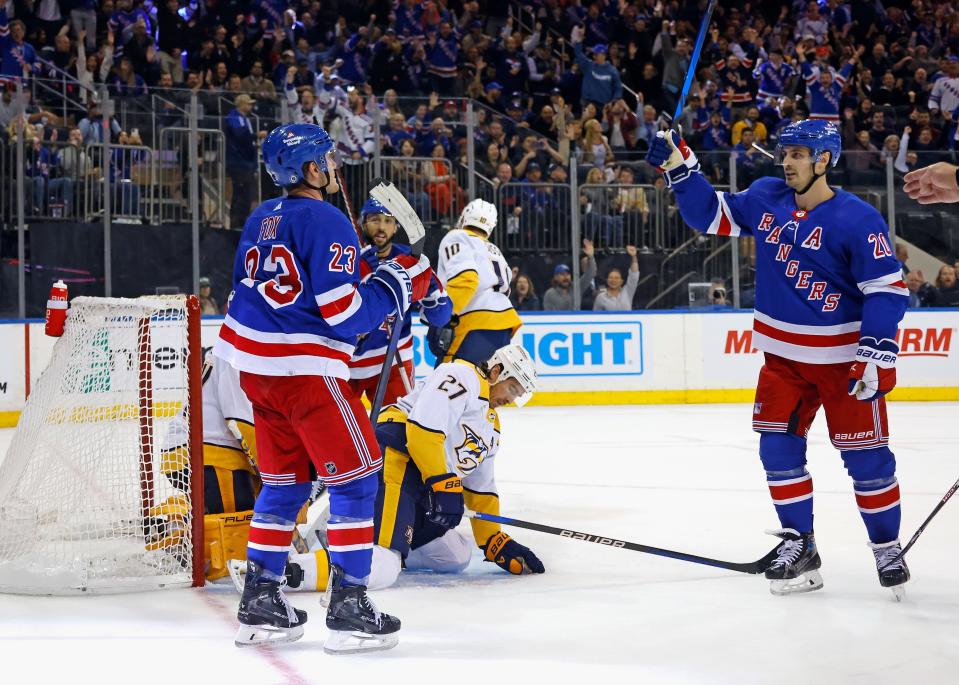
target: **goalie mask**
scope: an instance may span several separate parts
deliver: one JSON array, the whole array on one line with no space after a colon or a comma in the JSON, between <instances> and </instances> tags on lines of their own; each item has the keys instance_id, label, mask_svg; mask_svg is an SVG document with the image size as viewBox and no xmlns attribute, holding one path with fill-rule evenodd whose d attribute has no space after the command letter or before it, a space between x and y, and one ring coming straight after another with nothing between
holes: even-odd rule
<instances>
[{"instance_id":1,"label":"goalie mask","mask_svg":"<svg viewBox=\"0 0 959 685\"><path fill-rule=\"evenodd\" d=\"M489 238L497 223L497 209L492 203L479 199L473 199L463 210L456 224L456 228L461 229L470 227L483 232Z\"/></svg>"},{"instance_id":2,"label":"goalie mask","mask_svg":"<svg viewBox=\"0 0 959 685\"><path fill-rule=\"evenodd\" d=\"M534 363L528 352L520 345L511 344L498 349L487 362L487 367L491 369L498 365L502 365L502 370L496 382L497 384L511 378L519 382L523 389L523 393L513 399L516 406L523 406L529 401L536 390L537 380L537 374Z\"/></svg>"}]
</instances>

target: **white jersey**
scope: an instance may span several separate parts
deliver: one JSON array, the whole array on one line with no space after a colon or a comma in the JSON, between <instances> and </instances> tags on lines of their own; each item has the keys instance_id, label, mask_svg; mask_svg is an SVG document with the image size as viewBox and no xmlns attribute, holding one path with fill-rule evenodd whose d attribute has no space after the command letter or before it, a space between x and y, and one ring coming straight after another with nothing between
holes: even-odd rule
<instances>
[{"instance_id":1,"label":"white jersey","mask_svg":"<svg viewBox=\"0 0 959 685\"><path fill-rule=\"evenodd\" d=\"M458 315L476 311L502 312L513 308L509 299L511 274L510 267L498 247L492 243L463 229L455 229L448 231L440 243L438 264L436 273L445 288L454 277L469 271L477 272L478 285L474 295L462 310L453 312Z\"/></svg>"},{"instance_id":2,"label":"white jersey","mask_svg":"<svg viewBox=\"0 0 959 685\"><path fill-rule=\"evenodd\" d=\"M215 359L209 351L206 356L203 371L202 404L203 439L204 443L243 451L242 444L236 433L229 426L230 421L242 422L252 426L254 421L252 405L240 386L238 371L223 360ZM189 439L187 422L181 412L170 424L164 446L164 450L170 450L187 444Z\"/></svg>"},{"instance_id":3,"label":"white jersey","mask_svg":"<svg viewBox=\"0 0 959 685\"><path fill-rule=\"evenodd\" d=\"M928 108L940 110L944 113L951 115L959 106L959 77L953 78L943 77L936 80L931 91L928 103Z\"/></svg>"},{"instance_id":4,"label":"white jersey","mask_svg":"<svg viewBox=\"0 0 959 685\"><path fill-rule=\"evenodd\" d=\"M460 474L465 489L481 493L496 494L493 463L500 439L498 415L489 405L489 384L469 362L458 360L438 365L427 379L419 381L411 392L397 401L396 405L407 417L407 421L433 432L442 432L445 436L445 455L448 472Z\"/></svg>"}]
</instances>

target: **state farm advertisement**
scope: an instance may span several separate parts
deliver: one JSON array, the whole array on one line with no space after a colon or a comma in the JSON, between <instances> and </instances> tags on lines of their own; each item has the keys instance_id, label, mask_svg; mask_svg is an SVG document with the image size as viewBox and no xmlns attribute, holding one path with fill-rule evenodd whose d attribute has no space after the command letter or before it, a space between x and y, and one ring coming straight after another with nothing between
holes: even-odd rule
<instances>
[{"instance_id":1,"label":"state farm advertisement","mask_svg":"<svg viewBox=\"0 0 959 685\"><path fill-rule=\"evenodd\" d=\"M897 368L898 384L905 387L959 387L959 310L908 310L900 327L897 340L901 348ZM731 312L705 315L700 319L706 387L741 388L753 387L762 363L762 354L752 347L752 317L750 313Z\"/></svg>"}]
</instances>

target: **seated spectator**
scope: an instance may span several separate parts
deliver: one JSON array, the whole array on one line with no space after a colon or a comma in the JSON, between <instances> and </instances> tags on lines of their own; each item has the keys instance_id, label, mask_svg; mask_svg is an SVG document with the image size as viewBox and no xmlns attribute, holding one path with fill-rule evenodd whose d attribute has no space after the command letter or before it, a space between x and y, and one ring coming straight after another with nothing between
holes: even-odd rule
<instances>
[{"instance_id":1,"label":"seated spectator","mask_svg":"<svg viewBox=\"0 0 959 685\"><path fill-rule=\"evenodd\" d=\"M624 222L623 215L617 211L617 198L618 192L606 184L603 172L597 167L593 167L588 172L580 194L580 200L587 239L594 241L599 237L604 247L623 245L624 231Z\"/></svg>"},{"instance_id":2,"label":"seated spectator","mask_svg":"<svg viewBox=\"0 0 959 685\"><path fill-rule=\"evenodd\" d=\"M446 150L441 143L436 143L432 149L430 160L422 162L422 172L425 183L425 190L430 200L430 204L433 211L432 216L437 218L450 216L456 202L459 191L459 187L452 173L449 161L446 156Z\"/></svg>"},{"instance_id":3,"label":"seated spectator","mask_svg":"<svg viewBox=\"0 0 959 685\"><path fill-rule=\"evenodd\" d=\"M73 204L76 191L88 181L92 168L91 162L83 146L83 136L78 128L71 128L68 135L68 145L60 149L56 156L56 161L49 187L50 196L63 204L65 217L73 217Z\"/></svg>"},{"instance_id":4,"label":"seated spectator","mask_svg":"<svg viewBox=\"0 0 959 685\"><path fill-rule=\"evenodd\" d=\"M739 176L736 181L740 187L744 187L760 176L766 175L769 166L765 156L753 146L754 136L752 129L747 128L742 131L740 142L732 148Z\"/></svg>"},{"instance_id":5,"label":"seated spectator","mask_svg":"<svg viewBox=\"0 0 959 685\"><path fill-rule=\"evenodd\" d=\"M633 150L636 146L636 130L639 124L638 119L621 98L605 106L603 127L606 132L611 148L615 150Z\"/></svg>"},{"instance_id":6,"label":"seated spectator","mask_svg":"<svg viewBox=\"0 0 959 685\"><path fill-rule=\"evenodd\" d=\"M884 144L887 137L896 133L887 127L885 121L885 114L881 111L875 111L872 116L871 122L871 126L868 131L871 142L877 149L881 148Z\"/></svg>"},{"instance_id":7,"label":"seated spectator","mask_svg":"<svg viewBox=\"0 0 959 685\"><path fill-rule=\"evenodd\" d=\"M648 224L650 210L645 190L641 187L634 185L635 181L633 169L629 167L622 167L619 172L618 181L623 186L618 190L617 203L619 210L623 215L626 231L631 242L640 243L637 239L642 233L643 228Z\"/></svg>"},{"instance_id":8,"label":"seated spectator","mask_svg":"<svg viewBox=\"0 0 959 685\"><path fill-rule=\"evenodd\" d=\"M854 185L865 185L879 183L881 179L881 171L882 166L879 151L871 141L868 130L862 130L857 133L854 142L848 148L845 158L845 164L850 183Z\"/></svg>"},{"instance_id":9,"label":"seated spectator","mask_svg":"<svg viewBox=\"0 0 959 685\"><path fill-rule=\"evenodd\" d=\"M424 190L425 183L421 168L420 162L415 160L415 147L412 138L406 138L401 141L399 147L399 158L390 161L391 179L409 200L414 209L420 217L428 217L430 205L429 197Z\"/></svg>"},{"instance_id":10,"label":"seated spectator","mask_svg":"<svg viewBox=\"0 0 959 685\"><path fill-rule=\"evenodd\" d=\"M907 287L909 291L909 299L908 308L930 307L934 306L934 302L937 294L935 288L925 280L921 270L918 270L909 272L906 278Z\"/></svg>"},{"instance_id":11,"label":"seated spectator","mask_svg":"<svg viewBox=\"0 0 959 685\"><path fill-rule=\"evenodd\" d=\"M29 147L25 148L26 165L25 176L25 189L28 197L32 197L31 214L37 215L45 213L46 207L46 196L52 158L50 151L43 143L42 139L36 133L31 137L29 132L35 130L32 126L27 125L24 129L26 133L24 137L25 143L29 143Z\"/></svg>"},{"instance_id":12,"label":"seated spectator","mask_svg":"<svg viewBox=\"0 0 959 685\"><path fill-rule=\"evenodd\" d=\"M274 83L269 79L265 77L264 64L262 60L258 59L253 61L251 68L250 74L241 80L240 89L244 92L250 95L254 100L263 99L270 101L275 100L276 90Z\"/></svg>"},{"instance_id":13,"label":"seated spectator","mask_svg":"<svg viewBox=\"0 0 959 685\"><path fill-rule=\"evenodd\" d=\"M89 101L87 116L82 119L78 122L78 127L83 137L83 146L98 144L104 143L104 118L101 112L100 105L95 101ZM109 121L110 129L110 135L112 140L117 140L122 130L119 123L116 119L111 117Z\"/></svg>"},{"instance_id":14,"label":"seated spectator","mask_svg":"<svg viewBox=\"0 0 959 685\"><path fill-rule=\"evenodd\" d=\"M573 311L572 277L570 268L565 264L560 264L555 267L551 286L544 295L543 302L543 309L547 311ZM597 270L593 246L590 240L583 240L583 255L586 265L581 274L578 286L582 295L591 289Z\"/></svg>"},{"instance_id":15,"label":"seated spectator","mask_svg":"<svg viewBox=\"0 0 959 685\"><path fill-rule=\"evenodd\" d=\"M535 293L535 289L532 282L528 276L523 273L517 276L509 298L514 308L518 311L539 311L543 309L540 299Z\"/></svg>"},{"instance_id":16,"label":"seated spectator","mask_svg":"<svg viewBox=\"0 0 959 685\"><path fill-rule=\"evenodd\" d=\"M507 157L505 148L494 142L490 142L484 149L484 155L477 158L475 163L477 172L488 179L495 178L499 164L505 162Z\"/></svg>"},{"instance_id":17,"label":"seated spectator","mask_svg":"<svg viewBox=\"0 0 959 685\"><path fill-rule=\"evenodd\" d=\"M585 120L582 142L582 163L604 170L614 162L614 154L608 142L607 138L603 135L600 122L594 119Z\"/></svg>"},{"instance_id":18,"label":"seated spectator","mask_svg":"<svg viewBox=\"0 0 959 685\"><path fill-rule=\"evenodd\" d=\"M212 296L211 291L211 282L209 277L199 277L199 293L200 311L201 315L216 315L220 314L219 307L216 301Z\"/></svg>"},{"instance_id":19,"label":"seated spectator","mask_svg":"<svg viewBox=\"0 0 959 685\"><path fill-rule=\"evenodd\" d=\"M595 296L593 309L597 311L627 311L632 310L632 303L639 281L639 270L637 254L637 247L628 244L626 251L631 259L628 277L624 280L621 270L615 267L610 269L606 278L606 287L601 289Z\"/></svg>"},{"instance_id":20,"label":"seated spectator","mask_svg":"<svg viewBox=\"0 0 959 685\"><path fill-rule=\"evenodd\" d=\"M766 127L760 119L760 111L758 107L754 106L747 107L745 118L733 124L731 131L731 141L734 146L739 143L743 131L747 128L752 129L755 142L761 145L765 145L767 140L768 135Z\"/></svg>"},{"instance_id":21,"label":"seated spectator","mask_svg":"<svg viewBox=\"0 0 959 685\"><path fill-rule=\"evenodd\" d=\"M959 307L959 284L955 268L948 265L943 265L940 269L935 282L935 287L936 291L932 301L932 306L941 307Z\"/></svg>"}]
</instances>

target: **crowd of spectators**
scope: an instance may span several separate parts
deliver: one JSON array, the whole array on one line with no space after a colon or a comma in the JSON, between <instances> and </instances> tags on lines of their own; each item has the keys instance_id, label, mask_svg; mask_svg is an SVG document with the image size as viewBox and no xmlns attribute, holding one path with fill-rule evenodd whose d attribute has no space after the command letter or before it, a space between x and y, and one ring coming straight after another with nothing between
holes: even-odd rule
<instances>
[{"instance_id":1,"label":"crowd of spectators","mask_svg":"<svg viewBox=\"0 0 959 685\"><path fill-rule=\"evenodd\" d=\"M469 0L367 0L355 3L309 0L10 0L0 6L0 81L68 74L85 86L76 93L92 110L67 122L40 103L14 103L7 92L0 101L0 128L12 135L18 116L31 123L41 146L53 136L73 140L76 125L86 143L103 134L91 88L106 87L113 99L135 101L157 94L173 118L193 93L209 111L221 112L234 198L230 225L239 226L249 209L256 143L279 118L327 124L339 144L348 181L361 179L374 148L397 160L392 171L409 176L412 201L423 213L452 214L466 199L461 170L472 145L476 169L502 199L508 232L518 244L539 248L561 243L547 234L568 226L570 158L578 160L583 235L605 249L640 244L650 214L651 194L632 184L654 184L657 175L640 161L650 140L674 111L705 3L650 0L522 0L517 3ZM687 102L678 117L686 137L716 181L727 181L728 155L734 155L739 187L772 171L772 161L754 146L773 149L779 131L790 121L810 117L832 120L843 130L845 149L837 180L854 186L880 183L890 157L899 173L921 166L955 147L959 114L959 7L941 0L772 0L761 3L732 0L717 5ZM467 139L462 98L473 98L476 114L474 139ZM49 181L32 181L38 203L53 197ZM49 179L57 178L58 153L46 159ZM524 285L523 302L540 299ZM619 287L629 290L629 271Z\"/></svg>"}]
</instances>

